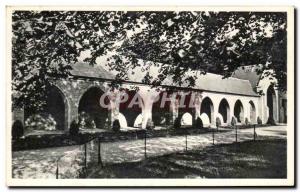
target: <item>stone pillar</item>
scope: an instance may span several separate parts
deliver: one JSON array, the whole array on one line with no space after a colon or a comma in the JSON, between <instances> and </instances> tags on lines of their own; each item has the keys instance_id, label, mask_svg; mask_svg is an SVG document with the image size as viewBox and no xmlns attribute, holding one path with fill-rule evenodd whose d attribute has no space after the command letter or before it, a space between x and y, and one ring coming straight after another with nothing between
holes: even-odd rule
<instances>
[{"instance_id":1,"label":"stone pillar","mask_svg":"<svg viewBox=\"0 0 300 192\"><path fill-rule=\"evenodd\" d=\"M176 98L177 94L178 93L173 93L171 97L170 107L171 115L172 113L172 118L171 118L174 125L175 119L179 116L178 112L179 114L179 99Z\"/></svg>"},{"instance_id":2,"label":"stone pillar","mask_svg":"<svg viewBox=\"0 0 300 192\"><path fill-rule=\"evenodd\" d=\"M119 119L119 111L120 107L121 99L124 93L119 90L115 89L116 90L111 90L108 95L109 100L110 102L110 106L108 112L109 112L108 117L108 125L110 125L109 129L110 128L111 128L114 121Z\"/></svg>"},{"instance_id":3,"label":"stone pillar","mask_svg":"<svg viewBox=\"0 0 300 192\"><path fill-rule=\"evenodd\" d=\"M230 113L230 116L229 114L230 119L228 121L228 125L231 125L232 119L233 118L235 118L234 113L234 108L235 104L234 101L229 101L229 105L230 111L229 109Z\"/></svg>"},{"instance_id":4,"label":"stone pillar","mask_svg":"<svg viewBox=\"0 0 300 192\"><path fill-rule=\"evenodd\" d=\"M195 118L196 120L199 116L200 119L201 112L200 108L201 110L202 97L203 97L201 93L195 93L194 103L195 113Z\"/></svg>"},{"instance_id":5,"label":"stone pillar","mask_svg":"<svg viewBox=\"0 0 300 192\"><path fill-rule=\"evenodd\" d=\"M139 89L138 93L141 97L143 101L142 114L143 117L142 126L143 129L146 129L147 124L148 120L152 120L152 106L156 98L159 94L159 93L156 89L148 88L150 87L140 86Z\"/></svg>"},{"instance_id":6,"label":"stone pillar","mask_svg":"<svg viewBox=\"0 0 300 192\"><path fill-rule=\"evenodd\" d=\"M219 111L218 113L219 104L215 98L213 101L212 99L213 107L212 106L213 110L211 113L212 113L211 115L212 119L211 123L212 127L216 127L216 118L218 117Z\"/></svg>"},{"instance_id":7,"label":"stone pillar","mask_svg":"<svg viewBox=\"0 0 300 192\"><path fill-rule=\"evenodd\" d=\"M71 125L71 122L74 121L78 121L78 109L79 101L75 100L74 102L74 100L70 100L69 111L69 117L68 119L69 123L67 124ZM66 127L65 130L66 131L68 131L70 127Z\"/></svg>"}]
</instances>

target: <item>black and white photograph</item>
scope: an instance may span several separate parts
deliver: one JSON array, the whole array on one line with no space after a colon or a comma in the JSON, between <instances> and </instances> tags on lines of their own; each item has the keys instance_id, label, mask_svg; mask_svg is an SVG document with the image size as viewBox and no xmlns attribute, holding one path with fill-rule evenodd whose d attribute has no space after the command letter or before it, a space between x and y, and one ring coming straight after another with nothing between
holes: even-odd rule
<instances>
[{"instance_id":1,"label":"black and white photograph","mask_svg":"<svg viewBox=\"0 0 300 192\"><path fill-rule=\"evenodd\" d=\"M25 7L7 6L7 98L7 154L7 185L12 186L216 186L294 186L294 46L294 7L280 7L148 7L63 7L31 6Z\"/></svg>"}]
</instances>

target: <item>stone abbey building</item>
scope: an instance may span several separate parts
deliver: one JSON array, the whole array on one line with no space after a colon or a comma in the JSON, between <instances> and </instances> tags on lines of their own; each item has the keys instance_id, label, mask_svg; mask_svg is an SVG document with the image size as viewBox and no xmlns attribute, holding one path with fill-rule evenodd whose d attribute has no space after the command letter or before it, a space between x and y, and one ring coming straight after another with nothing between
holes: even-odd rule
<instances>
[{"instance_id":1,"label":"stone abbey building","mask_svg":"<svg viewBox=\"0 0 300 192\"><path fill-rule=\"evenodd\" d=\"M122 103L118 103L118 98L121 91L115 90L107 102L110 107L106 108L100 106L99 101L102 95L106 93L109 89L109 82L114 78L114 74L100 66L91 66L85 63L78 63L73 66L71 73L73 78L67 79L57 79L49 92L49 96L47 102L46 112L52 115L56 123L56 129L68 131L72 121L78 119L79 113L84 112L93 118L96 127L100 129L111 129L112 121L118 118L122 127L130 127L145 128L149 120L152 120L155 126L162 126L171 125L177 117L181 119L181 125L192 125L195 119L199 117L205 126L216 127L216 118L220 119L222 126L230 125L232 118L235 118L238 124L246 124L244 123L256 124L259 118L265 124L271 119L278 123L286 123L287 119L287 104L286 95L281 93L272 86L272 81L257 74L255 70L257 66L249 66L240 68L233 73L231 77L223 79L221 75L208 73L205 75L199 75L194 87L187 89L185 86L177 87L176 91L169 92L170 98L162 108L159 104L163 96L162 92L142 83L139 76L143 76L142 72L138 72L127 81L123 83L131 99L137 94L139 103L134 104L130 109L128 106L129 101ZM186 91L190 94L194 92L194 102L192 106L181 108L178 104L179 100L177 96ZM33 115L26 111L26 106L22 109L17 109L13 111L13 122L18 120L24 123L26 119ZM167 79L163 84L162 88L170 86L174 86L171 79ZM131 88L133 86L138 87L138 90Z\"/></svg>"}]
</instances>

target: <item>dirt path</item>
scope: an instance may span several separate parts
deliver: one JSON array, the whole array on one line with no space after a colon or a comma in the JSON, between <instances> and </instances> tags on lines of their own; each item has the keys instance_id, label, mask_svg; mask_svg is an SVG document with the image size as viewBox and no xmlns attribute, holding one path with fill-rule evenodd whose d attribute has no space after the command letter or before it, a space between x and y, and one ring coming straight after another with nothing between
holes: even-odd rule
<instances>
[{"instance_id":1,"label":"dirt path","mask_svg":"<svg viewBox=\"0 0 300 192\"><path fill-rule=\"evenodd\" d=\"M60 177L65 178L73 177L78 175L78 170L83 163L84 159L84 148L79 146L70 146L66 147L62 147L33 150L18 151L12 153L13 178L55 178L56 168L58 159L61 158L58 163ZM145 150L144 140L133 140L129 141L124 141L109 143L101 143L101 158L104 164L119 163L124 162L139 161L145 158ZM151 138L147 139L147 148L146 152L148 157L161 155L185 150L186 146L186 140L185 136L173 136L169 137ZM205 133L207 134L193 135L187 135L187 149L200 149L212 145L212 133ZM257 128L256 131L258 139L262 136L269 136L281 138L286 138L286 126L273 126L271 127ZM233 130L228 132L216 133L215 136L215 144L224 143L231 143L235 142L235 131ZM96 162L97 160L98 143L92 142L87 145L87 163ZM238 130L238 140L239 142L253 139L253 129L245 129L241 130Z\"/></svg>"}]
</instances>

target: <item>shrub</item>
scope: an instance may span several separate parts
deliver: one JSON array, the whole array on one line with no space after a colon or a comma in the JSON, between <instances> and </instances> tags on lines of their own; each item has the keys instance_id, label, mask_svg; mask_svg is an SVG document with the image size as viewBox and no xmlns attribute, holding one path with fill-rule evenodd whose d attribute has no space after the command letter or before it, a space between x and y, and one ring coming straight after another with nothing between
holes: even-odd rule
<instances>
[{"instance_id":1,"label":"shrub","mask_svg":"<svg viewBox=\"0 0 300 192\"><path fill-rule=\"evenodd\" d=\"M155 125L166 125L167 123L167 114L164 114L167 112L162 111L161 112L157 112L152 114L152 120Z\"/></svg>"},{"instance_id":2,"label":"shrub","mask_svg":"<svg viewBox=\"0 0 300 192\"><path fill-rule=\"evenodd\" d=\"M21 121L18 120L14 122L12 126L12 138L14 139L18 139L24 135L24 129L23 125Z\"/></svg>"},{"instance_id":3,"label":"shrub","mask_svg":"<svg viewBox=\"0 0 300 192\"><path fill-rule=\"evenodd\" d=\"M119 120L115 120L113 121L112 130L115 132L119 132L120 130L120 124Z\"/></svg>"},{"instance_id":4,"label":"shrub","mask_svg":"<svg viewBox=\"0 0 300 192\"><path fill-rule=\"evenodd\" d=\"M216 125L217 127L221 126L221 121L219 117L217 117L216 120Z\"/></svg>"},{"instance_id":5,"label":"shrub","mask_svg":"<svg viewBox=\"0 0 300 192\"><path fill-rule=\"evenodd\" d=\"M93 119L89 118L90 119L86 119L85 124L87 129L95 129L96 127L96 125Z\"/></svg>"},{"instance_id":6,"label":"shrub","mask_svg":"<svg viewBox=\"0 0 300 192\"><path fill-rule=\"evenodd\" d=\"M201 119L199 118L201 117L197 117L197 119L196 119L194 128L203 128L203 123Z\"/></svg>"},{"instance_id":7,"label":"shrub","mask_svg":"<svg viewBox=\"0 0 300 192\"><path fill-rule=\"evenodd\" d=\"M45 130L49 131L56 130L56 122L53 117L49 114L41 114L43 115L37 114L35 114L31 116L25 121L25 125L28 130Z\"/></svg>"},{"instance_id":8,"label":"shrub","mask_svg":"<svg viewBox=\"0 0 300 192\"><path fill-rule=\"evenodd\" d=\"M231 124L233 126L235 126L237 123L236 118L234 117L232 117Z\"/></svg>"},{"instance_id":9,"label":"shrub","mask_svg":"<svg viewBox=\"0 0 300 192\"><path fill-rule=\"evenodd\" d=\"M245 119L245 125L249 125L249 121L247 117Z\"/></svg>"},{"instance_id":10,"label":"shrub","mask_svg":"<svg viewBox=\"0 0 300 192\"><path fill-rule=\"evenodd\" d=\"M165 118L166 122L166 125L170 125L171 124L172 114L170 112L166 112Z\"/></svg>"},{"instance_id":11,"label":"shrub","mask_svg":"<svg viewBox=\"0 0 300 192\"><path fill-rule=\"evenodd\" d=\"M92 117L88 114L84 112L81 112L79 115L78 120L79 118L79 124L81 128L86 129L95 129L96 127L96 125Z\"/></svg>"},{"instance_id":12,"label":"shrub","mask_svg":"<svg viewBox=\"0 0 300 192\"><path fill-rule=\"evenodd\" d=\"M153 121L150 119L149 118L146 125L146 129L151 130L153 130L155 126L154 125Z\"/></svg>"},{"instance_id":13,"label":"shrub","mask_svg":"<svg viewBox=\"0 0 300 192\"><path fill-rule=\"evenodd\" d=\"M176 129L180 129L181 127L181 122L179 117L177 117L174 122L174 128Z\"/></svg>"},{"instance_id":14,"label":"shrub","mask_svg":"<svg viewBox=\"0 0 300 192\"><path fill-rule=\"evenodd\" d=\"M275 120L271 117L269 117L267 123L268 124L272 125L276 125Z\"/></svg>"},{"instance_id":15,"label":"shrub","mask_svg":"<svg viewBox=\"0 0 300 192\"><path fill-rule=\"evenodd\" d=\"M107 119L109 118L106 118L104 124L104 129L108 129L107 130L111 128L111 122Z\"/></svg>"},{"instance_id":16,"label":"shrub","mask_svg":"<svg viewBox=\"0 0 300 192\"><path fill-rule=\"evenodd\" d=\"M257 120L257 124L261 125L262 123L262 121L260 117L258 115Z\"/></svg>"},{"instance_id":17,"label":"shrub","mask_svg":"<svg viewBox=\"0 0 300 192\"><path fill-rule=\"evenodd\" d=\"M79 131L79 125L76 120L73 120L71 123L69 131L70 135L74 135L72 136L77 135L78 135Z\"/></svg>"}]
</instances>

